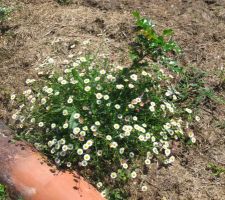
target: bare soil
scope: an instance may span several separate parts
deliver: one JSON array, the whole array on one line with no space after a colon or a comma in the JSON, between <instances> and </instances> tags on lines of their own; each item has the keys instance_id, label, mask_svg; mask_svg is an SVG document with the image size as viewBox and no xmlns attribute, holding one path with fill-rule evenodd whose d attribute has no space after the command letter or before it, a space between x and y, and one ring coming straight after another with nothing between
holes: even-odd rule
<instances>
[{"instance_id":1,"label":"bare soil","mask_svg":"<svg viewBox=\"0 0 225 200\"><path fill-rule=\"evenodd\" d=\"M1 29L0 34L0 118L8 123L11 110L9 103L9 95L13 92L23 91L25 79L33 75L34 68L50 57L54 58L59 65L71 54L77 55L85 50L82 45L82 41L90 39L91 43L89 50L94 51L98 50L107 54L113 62L126 63L126 58L120 56L128 51L127 45L132 39L132 19L131 12L138 9L142 14L151 18L159 30L168 27L175 30L175 38L184 51L181 61L184 65L195 66L209 75L205 80L208 86L213 88L216 92L225 98L225 87L220 85L220 80L218 76L219 71L225 68L225 0L219 0L110 0L76 0L68 6L61 6L53 0L2 0L3 4L15 8L11 18ZM209 162L225 167L225 106L208 101L202 102L201 115L201 123L195 127L195 133L198 141L196 146L191 148L184 146L174 152L177 156L176 162L167 168L158 168L157 164L153 164L146 175L149 189L146 193L139 192L135 183L130 183L132 199L140 200L225 200L225 174L215 178L207 167ZM75 43L75 48L69 48Z\"/></svg>"}]
</instances>

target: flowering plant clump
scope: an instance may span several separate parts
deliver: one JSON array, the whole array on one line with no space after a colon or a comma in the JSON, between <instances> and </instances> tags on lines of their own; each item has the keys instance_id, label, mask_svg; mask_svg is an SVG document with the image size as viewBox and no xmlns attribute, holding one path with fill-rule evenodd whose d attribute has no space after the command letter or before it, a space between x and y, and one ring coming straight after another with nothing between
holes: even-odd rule
<instances>
[{"instance_id":1,"label":"flowering plant clump","mask_svg":"<svg viewBox=\"0 0 225 200\"><path fill-rule=\"evenodd\" d=\"M173 84L174 71L169 69L161 63L148 60L148 65L143 65L143 58L138 60L136 54L135 63L131 68L111 65L106 62L100 62L90 55L77 58L62 71L53 68L53 64L49 64L49 68L44 74L39 72L43 78L39 81L30 78L25 82L29 88L25 91L19 107L12 117L18 124L20 136L33 143L37 149L41 150L59 166L78 169L81 174L87 178L101 190L103 195L111 199L127 199L126 193L119 191L128 180L140 178L142 166L149 166L154 158L165 164L173 163L175 158L172 154L173 141L185 138L190 138L190 142L195 142L195 138L192 132L188 128L189 121L192 117L192 110L182 106L179 102L181 95L175 88ZM140 185L140 190L147 191L147 185L142 181ZM14 101L14 93L10 98ZM134 50L138 52L136 45Z\"/></svg>"}]
</instances>

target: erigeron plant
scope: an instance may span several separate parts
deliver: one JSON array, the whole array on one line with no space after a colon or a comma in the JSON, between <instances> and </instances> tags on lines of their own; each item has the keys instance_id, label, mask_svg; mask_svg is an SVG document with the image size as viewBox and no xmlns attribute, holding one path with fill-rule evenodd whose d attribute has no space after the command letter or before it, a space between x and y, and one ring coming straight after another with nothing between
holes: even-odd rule
<instances>
[{"instance_id":1,"label":"erigeron plant","mask_svg":"<svg viewBox=\"0 0 225 200\"><path fill-rule=\"evenodd\" d=\"M51 60L46 72L39 72L42 76L42 80L29 79L25 82L30 88L24 91L24 97L20 98L21 104L12 117L17 123L21 137L34 144L36 148L43 152L59 166L75 169L97 186L103 195L111 199L128 199L126 192L121 189L130 179L141 179L141 170L144 165L149 166L154 159L165 164L170 164L174 162L175 158L172 153L173 141L189 138L190 142L195 143L196 139L193 132L189 130L189 122L192 118L192 110L179 104L180 92L176 90L173 84L173 70L168 70L167 64L152 61L142 62L151 52L146 51L146 56L138 56L137 52L141 53L135 45L136 56L132 56L133 64L131 68L127 67L115 66L106 62L96 60L91 54L76 59L62 71L55 69L53 60ZM147 191L147 185L143 180L140 185L140 190ZM15 97L14 93L10 98L13 102ZM160 51L160 56L166 56ZM131 54L135 53L134 48Z\"/></svg>"}]
</instances>

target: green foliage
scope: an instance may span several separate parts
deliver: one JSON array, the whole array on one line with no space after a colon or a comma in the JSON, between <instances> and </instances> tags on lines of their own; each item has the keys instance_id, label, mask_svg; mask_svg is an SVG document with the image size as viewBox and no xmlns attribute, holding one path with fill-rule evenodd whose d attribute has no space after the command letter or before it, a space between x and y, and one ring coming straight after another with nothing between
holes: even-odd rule
<instances>
[{"instance_id":1,"label":"green foliage","mask_svg":"<svg viewBox=\"0 0 225 200\"><path fill-rule=\"evenodd\" d=\"M192 143L196 141L195 136L186 132L192 119L193 113L183 102L186 97L174 85L174 76L179 76L179 68L171 57L170 53L179 53L180 50L171 38L166 38L172 34L172 30L168 29L164 30L161 36L154 31L152 23L135 12L137 35L135 39L135 45L131 46L132 66L123 67L110 64L104 60L97 60L91 54L77 58L62 71L56 70L52 64L46 63L47 72L40 68L38 72L43 78L38 81L31 79L26 80L27 88L19 100L21 104L12 117L18 127L19 137L33 143L35 147L43 152L60 167L66 167L76 169L94 184L111 200L127 199L127 192L124 187L130 179L141 179L143 166L148 167L153 160L166 164L172 164L175 158L171 152L173 141L187 139ZM143 179L138 189L146 192L147 186ZM12 103L15 98L14 93L11 97Z\"/></svg>"},{"instance_id":2,"label":"green foliage","mask_svg":"<svg viewBox=\"0 0 225 200\"><path fill-rule=\"evenodd\" d=\"M223 104L225 103L224 99L220 98L215 92L213 88L207 87L206 88L206 84L204 80L207 76L207 74L199 69L193 67L182 71L180 74L180 77L176 85L178 90L181 91L181 101L182 101L191 108L198 108L200 104L208 103L208 101L214 102L219 104Z\"/></svg>"},{"instance_id":3,"label":"green foliage","mask_svg":"<svg viewBox=\"0 0 225 200\"><path fill-rule=\"evenodd\" d=\"M174 55L180 53L181 51L177 44L172 40L173 30L171 29L167 29L163 30L162 34L160 36L154 29L154 25L151 21L146 19L146 18L140 16L139 12L134 12L133 15L135 17L136 21L136 35L137 35L134 42L131 46L131 57L133 61L133 67L141 66L145 66L148 62L148 58L155 62L160 62L158 63L162 64L176 72L181 72L182 68L178 66L177 62L172 58L171 59L171 55Z\"/></svg>"},{"instance_id":4,"label":"green foliage","mask_svg":"<svg viewBox=\"0 0 225 200\"><path fill-rule=\"evenodd\" d=\"M73 0L56 0L59 4L64 5L70 4L72 1Z\"/></svg>"},{"instance_id":5,"label":"green foliage","mask_svg":"<svg viewBox=\"0 0 225 200\"><path fill-rule=\"evenodd\" d=\"M0 5L0 23L6 20L9 16L12 11L12 9L5 7L1 7Z\"/></svg>"},{"instance_id":6,"label":"green foliage","mask_svg":"<svg viewBox=\"0 0 225 200\"><path fill-rule=\"evenodd\" d=\"M7 194L4 186L0 184L0 200L7 200Z\"/></svg>"},{"instance_id":7,"label":"green foliage","mask_svg":"<svg viewBox=\"0 0 225 200\"><path fill-rule=\"evenodd\" d=\"M209 163L207 167L207 168L211 170L213 175L219 177L220 175L225 173L225 167L220 166L213 163Z\"/></svg>"}]
</instances>

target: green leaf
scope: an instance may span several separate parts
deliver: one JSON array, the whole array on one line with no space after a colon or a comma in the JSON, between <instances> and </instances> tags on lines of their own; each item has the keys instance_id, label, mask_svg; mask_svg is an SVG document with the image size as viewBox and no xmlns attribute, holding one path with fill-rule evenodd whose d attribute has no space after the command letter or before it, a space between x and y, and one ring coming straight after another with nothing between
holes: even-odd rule
<instances>
[{"instance_id":1,"label":"green leaf","mask_svg":"<svg viewBox=\"0 0 225 200\"><path fill-rule=\"evenodd\" d=\"M174 33L172 29L164 29L163 31L163 35L166 36L174 35L172 34Z\"/></svg>"},{"instance_id":2,"label":"green leaf","mask_svg":"<svg viewBox=\"0 0 225 200\"><path fill-rule=\"evenodd\" d=\"M72 129L73 129L78 126L78 122L73 118L75 117L73 117L76 112L77 114L77 111L74 111L71 115L71 116L69 120L69 128Z\"/></svg>"},{"instance_id":3,"label":"green leaf","mask_svg":"<svg viewBox=\"0 0 225 200\"><path fill-rule=\"evenodd\" d=\"M132 13L133 15L136 19L140 18L140 13L137 11L135 11Z\"/></svg>"}]
</instances>

